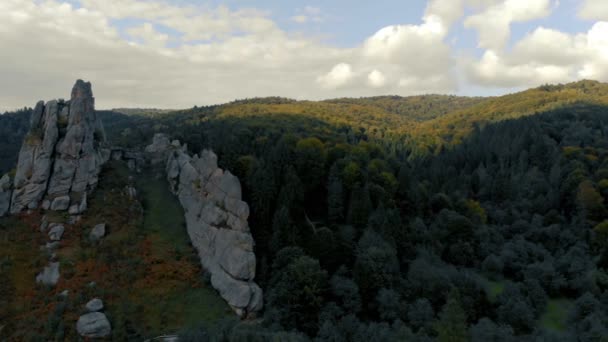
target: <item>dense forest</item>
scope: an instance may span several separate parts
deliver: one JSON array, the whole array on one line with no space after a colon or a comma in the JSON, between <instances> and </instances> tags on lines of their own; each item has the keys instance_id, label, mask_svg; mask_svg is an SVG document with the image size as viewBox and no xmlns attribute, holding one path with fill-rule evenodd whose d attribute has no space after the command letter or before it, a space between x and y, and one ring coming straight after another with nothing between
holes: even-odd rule
<instances>
[{"instance_id":1,"label":"dense forest","mask_svg":"<svg viewBox=\"0 0 608 342\"><path fill-rule=\"evenodd\" d=\"M250 224L256 243L257 281L265 291L265 312L254 328L228 323L183 331L183 340L205 340L220 336L226 340L408 341L608 341L608 173L608 84L586 81L566 85L546 86L496 98L464 98L444 96L344 99L316 102L275 98L242 100L219 106L200 107L168 113L139 113L128 115L110 111L100 112L112 144L135 148L148 143L154 132L164 132L187 143L192 153L211 147L218 155L220 163L239 177L251 210ZM2 170L9 170L14 158L6 148L25 128L19 125L8 139L2 134ZM1 116L0 120L21 118L21 125L27 123L27 111Z\"/></svg>"}]
</instances>

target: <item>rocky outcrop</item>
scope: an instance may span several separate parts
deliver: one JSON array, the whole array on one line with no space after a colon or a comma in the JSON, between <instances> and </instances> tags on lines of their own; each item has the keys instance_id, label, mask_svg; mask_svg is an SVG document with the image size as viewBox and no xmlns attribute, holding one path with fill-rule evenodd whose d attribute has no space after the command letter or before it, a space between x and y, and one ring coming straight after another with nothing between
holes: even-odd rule
<instances>
[{"instance_id":1,"label":"rocky outcrop","mask_svg":"<svg viewBox=\"0 0 608 342\"><path fill-rule=\"evenodd\" d=\"M9 175L8 174L0 178L0 217L4 216L10 211L11 191L12 183Z\"/></svg>"},{"instance_id":2,"label":"rocky outcrop","mask_svg":"<svg viewBox=\"0 0 608 342\"><path fill-rule=\"evenodd\" d=\"M109 151L102 149L101 145L106 139L103 127L94 110L94 100L90 83L79 80L74 85L70 101L56 100L46 102L38 102L31 116L30 130L25 139L19 154L11 205L11 213L19 213L26 209L34 209L42 206L52 210L69 210L75 213L86 207L86 194L96 187L102 164L109 158Z\"/></svg>"},{"instance_id":3,"label":"rocky outcrop","mask_svg":"<svg viewBox=\"0 0 608 342\"><path fill-rule=\"evenodd\" d=\"M170 143L166 136L156 135L153 143L145 150L155 159L162 158L166 159L166 171L172 190L176 194L184 209L188 232L192 242L198 252L202 265L211 275L211 284L240 316L260 311L263 305L262 289L254 282L256 268L256 260L254 252L254 242L248 226L249 207L241 198L241 186L237 177L217 166L217 157L213 152L206 150L192 157L187 154L185 146L176 141Z\"/></svg>"}]
</instances>

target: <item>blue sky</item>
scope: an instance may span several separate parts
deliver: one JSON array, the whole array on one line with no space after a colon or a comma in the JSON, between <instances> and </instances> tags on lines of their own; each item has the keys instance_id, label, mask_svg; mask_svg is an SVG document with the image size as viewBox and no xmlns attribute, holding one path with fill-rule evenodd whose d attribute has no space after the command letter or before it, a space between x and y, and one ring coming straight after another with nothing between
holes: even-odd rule
<instances>
[{"instance_id":1,"label":"blue sky","mask_svg":"<svg viewBox=\"0 0 608 342\"><path fill-rule=\"evenodd\" d=\"M54 96L50 89L62 82L71 83L71 78L88 78L95 86L102 107L125 106L184 107L228 101L238 98L275 95L303 99L369 96L386 94L407 95L434 93L469 95L499 95L546 83L569 82L585 78L608 81L608 35L608 0L387 0L366 1L274 0L172 0L1 0L0 5L0 44L7 53L0 55L0 71L5 77L0 80L0 109L18 107L40 97Z\"/></svg>"}]
</instances>

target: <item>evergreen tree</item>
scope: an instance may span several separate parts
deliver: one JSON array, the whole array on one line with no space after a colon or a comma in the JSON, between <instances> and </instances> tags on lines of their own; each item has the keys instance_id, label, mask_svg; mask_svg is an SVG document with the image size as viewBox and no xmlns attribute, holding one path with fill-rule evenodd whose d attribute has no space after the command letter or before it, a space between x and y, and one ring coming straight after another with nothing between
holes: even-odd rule
<instances>
[{"instance_id":1,"label":"evergreen tree","mask_svg":"<svg viewBox=\"0 0 608 342\"><path fill-rule=\"evenodd\" d=\"M467 319L465 311L462 308L460 301L460 295L457 289L453 289L448 296L447 301L439 315L439 319L435 327L438 334L438 342L464 342L469 341L469 335L467 325Z\"/></svg>"},{"instance_id":2,"label":"evergreen tree","mask_svg":"<svg viewBox=\"0 0 608 342\"><path fill-rule=\"evenodd\" d=\"M327 197L328 207L328 221L332 224L336 224L342 222L344 218L344 201L343 186L338 165L334 164L330 170L328 182L328 193Z\"/></svg>"}]
</instances>

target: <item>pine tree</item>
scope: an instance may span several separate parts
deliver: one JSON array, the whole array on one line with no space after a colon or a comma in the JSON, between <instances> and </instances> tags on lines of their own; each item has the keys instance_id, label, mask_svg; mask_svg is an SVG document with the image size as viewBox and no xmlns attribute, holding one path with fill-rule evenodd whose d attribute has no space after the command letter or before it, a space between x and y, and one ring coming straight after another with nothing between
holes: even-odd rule
<instances>
[{"instance_id":1,"label":"pine tree","mask_svg":"<svg viewBox=\"0 0 608 342\"><path fill-rule=\"evenodd\" d=\"M342 222L344 218L343 184L340 178L340 172L336 163L331 167L330 171L328 183L328 219L331 224L336 224Z\"/></svg>"},{"instance_id":2,"label":"pine tree","mask_svg":"<svg viewBox=\"0 0 608 342\"><path fill-rule=\"evenodd\" d=\"M452 289L448 296L447 301L439 315L439 319L436 324L436 328L438 335L438 342L464 342L469 340L467 326L467 321L466 314L462 307L460 300L460 295L457 289Z\"/></svg>"}]
</instances>

